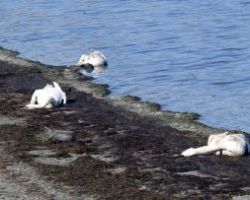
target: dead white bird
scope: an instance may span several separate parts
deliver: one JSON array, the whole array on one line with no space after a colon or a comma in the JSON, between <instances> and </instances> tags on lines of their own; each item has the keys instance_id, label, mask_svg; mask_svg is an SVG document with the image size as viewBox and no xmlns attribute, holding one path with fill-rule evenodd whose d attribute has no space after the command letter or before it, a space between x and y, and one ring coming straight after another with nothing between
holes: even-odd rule
<instances>
[{"instance_id":1,"label":"dead white bird","mask_svg":"<svg viewBox=\"0 0 250 200\"><path fill-rule=\"evenodd\" d=\"M239 156L248 155L250 152L250 145L248 139L246 138L244 134L230 134L227 132L224 133L215 135L211 135L209 136L207 145L205 146L200 147L196 148L190 148L184 151L183 151L181 155L187 157L197 155L204 155L214 153L217 155L221 155L232 156L236 157Z\"/></svg>"},{"instance_id":2,"label":"dead white bird","mask_svg":"<svg viewBox=\"0 0 250 200\"><path fill-rule=\"evenodd\" d=\"M60 106L64 104L66 104L67 101L65 92L62 90L58 83L54 82L53 81L53 85L47 84L44 88L35 90L33 94L31 99L30 104L29 104L25 106L29 109L44 108L52 108Z\"/></svg>"},{"instance_id":3,"label":"dead white bird","mask_svg":"<svg viewBox=\"0 0 250 200\"><path fill-rule=\"evenodd\" d=\"M92 65L94 68L99 67L104 67L108 65L108 63L107 59L102 53L98 51L95 51L89 54L90 55L85 55L83 54L80 58L77 64L76 64L77 66Z\"/></svg>"}]
</instances>

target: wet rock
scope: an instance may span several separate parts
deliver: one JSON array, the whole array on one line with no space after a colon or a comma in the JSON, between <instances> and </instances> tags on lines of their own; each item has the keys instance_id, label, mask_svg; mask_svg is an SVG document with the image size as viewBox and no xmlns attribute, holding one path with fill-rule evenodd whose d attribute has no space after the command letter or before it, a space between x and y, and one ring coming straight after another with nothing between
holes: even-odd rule
<instances>
[{"instance_id":1,"label":"wet rock","mask_svg":"<svg viewBox=\"0 0 250 200\"><path fill-rule=\"evenodd\" d=\"M95 159L101 161L108 163L110 163L118 160L119 159L115 156L111 155L111 152L109 151L103 151L103 153L101 154L91 154L90 156Z\"/></svg>"},{"instance_id":2,"label":"wet rock","mask_svg":"<svg viewBox=\"0 0 250 200\"><path fill-rule=\"evenodd\" d=\"M107 84L99 84L97 85L89 83L87 87L89 88L91 94L92 93L94 96L99 97L104 97L108 95L109 93L110 95L109 85Z\"/></svg>"},{"instance_id":3,"label":"wet rock","mask_svg":"<svg viewBox=\"0 0 250 200\"><path fill-rule=\"evenodd\" d=\"M54 134L51 138L51 140L55 141L66 142L73 142L77 139L75 139L75 134L71 132L68 132L64 133L58 133Z\"/></svg>"},{"instance_id":4,"label":"wet rock","mask_svg":"<svg viewBox=\"0 0 250 200\"><path fill-rule=\"evenodd\" d=\"M144 104L147 110L148 108L149 112L156 112L161 110L161 108L160 104L154 103L155 102L150 102L146 101L145 103L144 101Z\"/></svg>"},{"instance_id":5,"label":"wet rock","mask_svg":"<svg viewBox=\"0 0 250 200\"><path fill-rule=\"evenodd\" d=\"M131 103L133 103L138 102L142 99L136 96L127 95L127 96L122 97L121 99L126 102Z\"/></svg>"},{"instance_id":6,"label":"wet rock","mask_svg":"<svg viewBox=\"0 0 250 200\"><path fill-rule=\"evenodd\" d=\"M146 101L142 101L139 97L135 96L132 96L128 95L126 96L119 98L121 99L113 100L113 103L116 105L121 105L126 107L130 110L135 112L135 111L139 113L144 115L146 114L150 114L155 113L161 110L161 106L159 104L152 102Z\"/></svg>"},{"instance_id":7,"label":"wet rock","mask_svg":"<svg viewBox=\"0 0 250 200\"><path fill-rule=\"evenodd\" d=\"M28 152L28 154L33 156L44 157L55 156L57 153L51 150L47 149L44 149L40 150L33 150Z\"/></svg>"},{"instance_id":8,"label":"wet rock","mask_svg":"<svg viewBox=\"0 0 250 200\"><path fill-rule=\"evenodd\" d=\"M41 164L50 165L63 166L67 166L74 161L79 157L82 155L78 155L72 154L70 155L68 156L70 157L38 157L34 159L34 161Z\"/></svg>"},{"instance_id":9,"label":"wet rock","mask_svg":"<svg viewBox=\"0 0 250 200\"><path fill-rule=\"evenodd\" d=\"M202 178L210 178L218 180L219 178L214 176L202 173L198 171L188 171L186 172L181 172L177 173L178 175L185 176L196 176Z\"/></svg>"},{"instance_id":10,"label":"wet rock","mask_svg":"<svg viewBox=\"0 0 250 200\"><path fill-rule=\"evenodd\" d=\"M195 120L198 120L200 117L201 116L197 113L191 112L184 112L182 113L178 113L177 117L179 120L186 121L191 121L191 122Z\"/></svg>"},{"instance_id":11,"label":"wet rock","mask_svg":"<svg viewBox=\"0 0 250 200\"><path fill-rule=\"evenodd\" d=\"M0 115L0 126L3 125L26 125L26 120L25 118L21 118L11 117Z\"/></svg>"},{"instance_id":12,"label":"wet rock","mask_svg":"<svg viewBox=\"0 0 250 200\"><path fill-rule=\"evenodd\" d=\"M245 187L241 188L242 190L246 192L250 192L250 187Z\"/></svg>"},{"instance_id":13,"label":"wet rock","mask_svg":"<svg viewBox=\"0 0 250 200\"><path fill-rule=\"evenodd\" d=\"M199 190L191 189L187 189L189 190L181 191L177 194L174 194L173 196L178 199L190 199L186 197L192 196L196 196L197 194L201 194L201 191Z\"/></svg>"},{"instance_id":14,"label":"wet rock","mask_svg":"<svg viewBox=\"0 0 250 200\"><path fill-rule=\"evenodd\" d=\"M241 196L237 196L232 198L234 200L250 200L250 195L245 195Z\"/></svg>"},{"instance_id":15,"label":"wet rock","mask_svg":"<svg viewBox=\"0 0 250 200\"><path fill-rule=\"evenodd\" d=\"M45 140L49 140L61 142L66 142L70 143L71 142L75 142L76 140L75 135L73 131L58 130L54 130L47 128L46 127L46 132L44 134L40 134L41 138Z\"/></svg>"},{"instance_id":16,"label":"wet rock","mask_svg":"<svg viewBox=\"0 0 250 200\"><path fill-rule=\"evenodd\" d=\"M64 112L67 116L68 115L76 114L76 111L63 111L63 114Z\"/></svg>"}]
</instances>

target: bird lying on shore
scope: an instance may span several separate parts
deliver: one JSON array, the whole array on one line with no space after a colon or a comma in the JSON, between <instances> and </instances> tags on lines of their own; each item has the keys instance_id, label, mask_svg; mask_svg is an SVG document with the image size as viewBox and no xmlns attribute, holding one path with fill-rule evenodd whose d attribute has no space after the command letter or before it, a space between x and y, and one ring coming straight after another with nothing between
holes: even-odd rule
<instances>
[{"instance_id":1,"label":"bird lying on shore","mask_svg":"<svg viewBox=\"0 0 250 200\"><path fill-rule=\"evenodd\" d=\"M248 140L245 136L244 134L230 134L227 132L224 133L215 135L211 135L209 136L207 145L205 146L200 147L196 148L190 148L184 151L183 151L181 155L187 157L197 155L204 155L214 153L217 155L235 156L233 157L248 155L250 152L250 144Z\"/></svg>"},{"instance_id":2,"label":"bird lying on shore","mask_svg":"<svg viewBox=\"0 0 250 200\"><path fill-rule=\"evenodd\" d=\"M33 94L31 99L30 104L29 104L25 106L29 109L44 108L52 108L60 106L64 104L66 104L67 98L66 100L66 95L61 88L58 83L54 82L53 81L53 85L47 84L44 88L35 90Z\"/></svg>"},{"instance_id":3,"label":"bird lying on shore","mask_svg":"<svg viewBox=\"0 0 250 200\"><path fill-rule=\"evenodd\" d=\"M95 51L89 54L90 55L85 55L83 54L80 58L77 64L75 65L80 66L91 65L95 68L98 67L104 67L108 65L108 63L107 59L102 53L98 51Z\"/></svg>"}]
</instances>

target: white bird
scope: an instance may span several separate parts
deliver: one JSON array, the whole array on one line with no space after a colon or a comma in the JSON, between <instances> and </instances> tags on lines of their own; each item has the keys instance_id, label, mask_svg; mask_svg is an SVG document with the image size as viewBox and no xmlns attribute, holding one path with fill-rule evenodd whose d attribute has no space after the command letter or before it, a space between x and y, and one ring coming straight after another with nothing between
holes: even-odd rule
<instances>
[{"instance_id":1,"label":"white bird","mask_svg":"<svg viewBox=\"0 0 250 200\"><path fill-rule=\"evenodd\" d=\"M217 155L224 155L237 157L238 156L248 155L250 152L250 145L248 140L245 136L244 134L228 134L228 132L223 133L215 135L211 135L209 136L207 145L205 146L200 147L196 148L190 148L184 151L183 151L181 155L187 157L197 155L204 155L214 153Z\"/></svg>"},{"instance_id":2,"label":"white bird","mask_svg":"<svg viewBox=\"0 0 250 200\"><path fill-rule=\"evenodd\" d=\"M44 88L35 90L33 94L31 99L30 104L29 104L25 106L29 109L44 108L51 108L60 106L64 104L66 104L67 101L65 92L64 92L58 84L59 83L53 82L53 85L47 84Z\"/></svg>"},{"instance_id":3,"label":"white bird","mask_svg":"<svg viewBox=\"0 0 250 200\"><path fill-rule=\"evenodd\" d=\"M89 54L90 55L85 55L83 54L80 58L77 64L76 65L78 66L91 65L95 68L96 67L104 67L108 65L108 63L107 59L102 53L98 51L95 51Z\"/></svg>"}]
</instances>

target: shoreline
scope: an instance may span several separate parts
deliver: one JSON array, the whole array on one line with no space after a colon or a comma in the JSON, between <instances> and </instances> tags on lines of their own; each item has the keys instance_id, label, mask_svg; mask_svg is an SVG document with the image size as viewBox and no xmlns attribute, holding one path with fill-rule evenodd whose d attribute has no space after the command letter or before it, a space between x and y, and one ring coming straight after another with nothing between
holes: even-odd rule
<instances>
[{"instance_id":1,"label":"shoreline","mask_svg":"<svg viewBox=\"0 0 250 200\"><path fill-rule=\"evenodd\" d=\"M109 95L111 92L108 84L98 84L93 82L87 77L74 74L78 69L70 68L66 66L61 66L47 65L42 63L38 61L34 61L17 56L21 53L11 50L0 47L0 60L5 61L9 61L18 64L25 65L29 66L33 64L37 65L41 67L57 69L63 76L59 82L69 84L77 90L81 92L85 92L90 94L97 98L101 98L106 100L110 102L114 105L124 107L130 111L135 112L143 116L148 116L161 120L163 124L169 125L180 130L187 131L196 131L203 134L220 133L227 131L234 133L236 132L243 133L247 132L235 130L230 130L209 126L199 121L200 115L194 112L179 112L163 109L162 109L160 104L148 101L143 101L140 97L128 95L115 98L111 98ZM86 81L87 82L81 82L81 87L77 81Z\"/></svg>"},{"instance_id":2,"label":"shoreline","mask_svg":"<svg viewBox=\"0 0 250 200\"><path fill-rule=\"evenodd\" d=\"M29 195L50 199L52 197L56 199L134 199L212 199L230 199L234 196L250 194L249 186L250 182L247 176L250 171L250 161L248 157L236 158L205 156L186 158L179 156L181 151L191 146L195 146L206 143L208 134L224 132L226 130L213 128L198 122L199 115L195 113L184 113L162 110L159 105L151 102L143 102L137 97L128 96L115 99L109 97L108 85L100 85L89 82L86 78L78 75L73 68L50 66L18 57L18 52L0 48L0 127L1 152L3 163L0 167L0 178L3 174L15 174L6 178L11 184L18 184L23 192L32 191ZM67 106L50 110L40 110L30 111L23 108L29 100L33 90L44 86L48 82L57 81L68 94L69 102ZM74 134L76 141L58 141L54 135L59 134ZM28 177L28 173L33 173L32 177ZM25 184L26 180L33 184ZM45 185L50 185L51 190Z\"/></svg>"}]
</instances>

